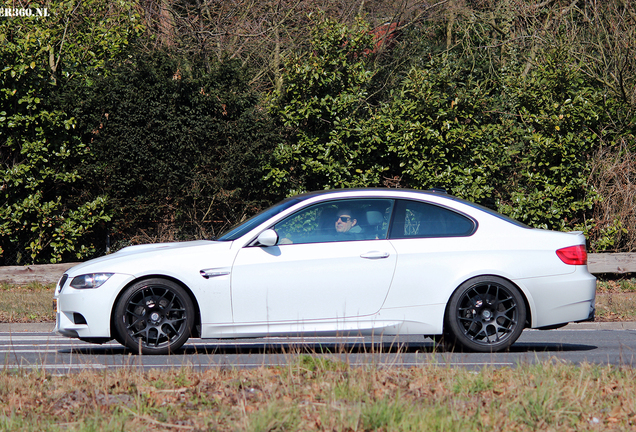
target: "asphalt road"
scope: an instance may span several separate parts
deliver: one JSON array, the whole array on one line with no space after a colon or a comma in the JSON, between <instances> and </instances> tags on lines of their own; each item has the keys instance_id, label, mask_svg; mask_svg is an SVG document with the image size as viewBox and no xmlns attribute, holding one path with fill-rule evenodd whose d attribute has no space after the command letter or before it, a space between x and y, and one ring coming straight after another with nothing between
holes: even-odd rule
<instances>
[{"instance_id":1,"label":"asphalt road","mask_svg":"<svg viewBox=\"0 0 636 432\"><path fill-rule=\"evenodd\" d=\"M548 331L526 330L509 352L490 354L443 352L437 351L431 340L423 337L378 338L362 337L332 338L286 338L215 340L192 339L177 353L167 356L138 356L114 342L101 345L90 344L62 337L51 332L51 324L27 325L0 324L0 350L3 360L3 368L44 369L52 373L67 373L87 369L98 370L120 368L169 368L185 366L197 369L225 367L239 367L243 368L287 364L301 354L319 353L330 358L345 361L354 366L369 365L384 367L409 367L435 363L443 366L477 368L487 366L502 367L548 360L558 360L577 364L588 363L636 366L636 323L592 323L571 325L564 329Z\"/></svg>"}]
</instances>

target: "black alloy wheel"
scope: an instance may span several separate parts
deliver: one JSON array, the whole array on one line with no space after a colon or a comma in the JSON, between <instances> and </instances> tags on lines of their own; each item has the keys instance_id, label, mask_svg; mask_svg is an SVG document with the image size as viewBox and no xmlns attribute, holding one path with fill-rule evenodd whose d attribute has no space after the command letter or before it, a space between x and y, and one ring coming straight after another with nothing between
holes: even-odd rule
<instances>
[{"instance_id":1,"label":"black alloy wheel","mask_svg":"<svg viewBox=\"0 0 636 432\"><path fill-rule=\"evenodd\" d=\"M461 285L452 296L448 307L447 326L447 335L452 343L460 347L479 352L495 352L509 348L520 336L525 326L526 318L526 309L524 300L517 287L508 281L494 276L484 276L469 280Z\"/></svg>"},{"instance_id":2,"label":"black alloy wheel","mask_svg":"<svg viewBox=\"0 0 636 432\"><path fill-rule=\"evenodd\" d=\"M130 286L121 297L117 304L115 312L115 325L119 338L126 347L140 354L161 355L171 353L180 348L190 336L194 323L194 309L190 297L182 287L171 281L163 279L147 279Z\"/></svg>"}]
</instances>

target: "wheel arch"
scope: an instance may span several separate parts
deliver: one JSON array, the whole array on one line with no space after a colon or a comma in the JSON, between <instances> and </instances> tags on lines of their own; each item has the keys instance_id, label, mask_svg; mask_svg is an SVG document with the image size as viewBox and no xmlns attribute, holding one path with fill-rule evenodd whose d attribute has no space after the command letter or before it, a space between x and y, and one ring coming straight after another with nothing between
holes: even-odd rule
<instances>
[{"instance_id":1,"label":"wheel arch","mask_svg":"<svg viewBox=\"0 0 636 432\"><path fill-rule=\"evenodd\" d=\"M161 274L152 274L136 278L130 281L124 286L122 288L117 295L113 304L110 316L110 327L111 337L116 337L117 333L115 325L115 311L117 305L125 291L132 285L145 280L152 279L164 279L177 284L186 291L195 309L195 322L191 333L191 337L200 337L201 317L200 308L198 302L191 289L184 283L178 279L173 277Z\"/></svg>"},{"instance_id":2,"label":"wheel arch","mask_svg":"<svg viewBox=\"0 0 636 432\"><path fill-rule=\"evenodd\" d=\"M455 288L450 294L447 299L444 313L443 326L443 333L446 333L446 329L448 324L450 303L450 300L456 291L463 285L471 280L483 277L490 277L503 280L513 285L519 292L523 300L526 311L526 321L524 324L524 328L529 328L532 324L532 310L527 296L524 290L519 285L509 278L495 274L481 274L472 276L463 281L458 285Z\"/></svg>"}]
</instances>

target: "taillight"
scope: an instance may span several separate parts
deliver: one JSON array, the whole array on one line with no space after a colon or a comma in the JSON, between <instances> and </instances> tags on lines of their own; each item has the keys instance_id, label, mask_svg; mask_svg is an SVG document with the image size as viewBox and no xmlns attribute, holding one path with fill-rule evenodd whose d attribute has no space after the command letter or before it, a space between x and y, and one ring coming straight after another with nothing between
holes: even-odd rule
<instances>
[{"instance_id":1,"label":"taillight","mask_svg":"<svg viewBox=\"0 0 636 432\"><path fill-rule=\"evenodd\" d=\"M584 245L577 245L560 249L555 252L563 262L568 265L587 265L587 253Z\"/></svg>"}]
</instances>

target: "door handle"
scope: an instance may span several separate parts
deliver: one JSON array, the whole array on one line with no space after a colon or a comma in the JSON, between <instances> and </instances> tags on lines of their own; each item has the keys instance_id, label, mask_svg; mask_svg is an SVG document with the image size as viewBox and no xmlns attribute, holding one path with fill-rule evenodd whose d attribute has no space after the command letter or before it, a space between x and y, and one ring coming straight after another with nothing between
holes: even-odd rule
<instances>
[{"instance_id":1,"label":"door handle","mask_svg":"<svg viewBox=\"0 0 636 432\"><path fill-rule=\"evenodd\" d=\"M373 251L371 251L360 255L361 258L368 259L382 259L387 258L391 255L387 252Z\"/></svg>"}]
</instances>

